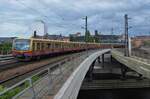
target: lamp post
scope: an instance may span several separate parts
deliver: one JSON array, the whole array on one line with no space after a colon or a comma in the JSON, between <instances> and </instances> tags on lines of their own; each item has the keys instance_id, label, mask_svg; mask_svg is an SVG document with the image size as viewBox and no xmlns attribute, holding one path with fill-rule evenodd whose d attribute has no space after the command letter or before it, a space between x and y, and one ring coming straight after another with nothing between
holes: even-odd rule
<instances>
[{"instance_id":1,"label":"lamp post","mask_svg":"<svg viewBox=\"0 0 150 99\"><path fill-rule=\"evenodd\" d=\"M128 20L132 18L128 18L128 15L126 13L124 17L125 19L125 51L124 55L128 57L130 56L131 50L128 49L130 49L129 46L130 45L129 42L130 44L129 39L129 35L128 30L133 27L129 27L128 24Z\"/></svg>"}]
</instances>

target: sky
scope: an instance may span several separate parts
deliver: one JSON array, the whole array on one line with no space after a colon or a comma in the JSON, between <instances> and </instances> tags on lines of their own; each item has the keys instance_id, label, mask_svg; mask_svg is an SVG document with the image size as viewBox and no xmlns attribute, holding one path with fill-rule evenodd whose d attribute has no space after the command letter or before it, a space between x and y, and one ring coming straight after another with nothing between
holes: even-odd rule
<instances>
[{"instance_id":1,"label":"sky","mask_svg":"<svg viewBox=\"0 0 150 99\"><path fill-rule=\"evenodd\" d=\"M83 19L86 15L88 18L88 30L93 34L95 29L96 30L97 30L103 34L111 34L111 29L113 28L114 29L113 34L120 34L124 33L124 15L128 13L129 19L129 28L130 26L129 32L130 36L141 35L150 35L150 0L0 0L0 37L10 37L14 36L21 37L29 37L32 35L34 30L37 30L38 35L42 35L44 34L43 29L44 25L42 24L40 20L44 21L46 24L48 28L48 33L50 34L54 34L58 35L60 34L64 35L68 35L73 33L80 32L84 35L84 30L85 20Z\"/></svg>"}]
</instances>

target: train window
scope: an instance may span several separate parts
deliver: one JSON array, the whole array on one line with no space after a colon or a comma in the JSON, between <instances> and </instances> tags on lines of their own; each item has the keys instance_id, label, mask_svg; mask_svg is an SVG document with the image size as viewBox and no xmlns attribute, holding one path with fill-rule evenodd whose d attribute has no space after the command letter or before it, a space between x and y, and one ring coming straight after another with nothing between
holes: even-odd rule
<instances>
[{"instance_id":1,"label":"train window","mask_svg":"<svg viewBox=\"0 0 150 99\"><path fill-rule=\"evenodd\" d=\"M51 47L51 43L48 43L47 45L47 49L50 49Z\"/></svg>"},{"instance_id":2,"label":"train window","mask_svg":"<svg viewBox=\"0 0 150 99\"><path fill-rule=\"evenodd\" d=\"M59 44L59 48L63 48L62 47L61 41L60 43L57 44Z\"/></svg>"},{"instance_id":3,"label":"train window","mask_svg":"<svg viewBox=\"0 0 150 99\"><path fill-rule=\"evenodd\" d=\"M72 44L70 42L69 47L70 49L72 45Z\"/></svg>"},{"instance_id":4,"label":"train window","mask_svg":"<svg viewBox=\"0 0 150 99\"><path fill-rule=\"evenodd\" d=\"M41 43L41 50L44 50L44 43Z\"/></svg>"},{"instance_id":5,"label":"train window","mask_svg":"<svg viewBox=\"0 0 150 99\"><path fill-rule=\"evenodd\" d=\"M65 44L62 42L61 45L62 50L64 47L63 45Z\"/></svg>"},{"instance_id":6,"label":"train window","mask_svg":"<svg viewBox=\"0 0 150 99\"><path fill-rule=\"evenodd\" d=\"M40 43L37 43L37 50L40 50Z\"/></svg>"},{"instance_id":7,"label":"train window","mask_svg":"<svg viewBox=\"0 0 150 99\"><path fill-rule=\"evenodd\" d=\"M51 42L51 47L52 49L56 47L55 46L53 42Z\"/></svg>"},{"instance_id":8,"label":"train window","mask_svg":"<svg viewBox=\"0 0 150 99\"><path fill-rule=\"evenodd\" d=\"M32 50L35 51L35 43L33 43Z\"/></svg>"},{"instance_id":9,"label":"train window","mask_svg":"<svg viewBox=\"0 0 150 99\"><path fill-rule=\"evenodd\" d=\"M66 42L65 47L66 49L68 44Z\"/></svg>"},{"instance_id":10,"label":"train window","mask_svg":"<svg viewBox=\"0 0 150 99\"><path fill-rule=\"evenodd\" d=\"M64 49L64 43L60 44L62 45L62 49Z\"/></svg>"},{"instance_id":11,"label":"train window","mask_svg":"<svg viewBox=\"0 0 150 99\"><path fill-rule=\"evenodd\" d=\"M67 47L67 44L65 42L64 44L64 49L68 48Z\"/></svg>"},{"instance_id":12,"label":"train window","mask_svg":"<svg viewBox=\"0 0 150 99\"><path fill-rule=\"evenodd\" d=\"M59 48L59 44L57 43L55 43L55 48Z\"/></svg>"},{"instance_id":13,"label":"train window","mask_svg":"<svg viewBox=\"0 0 150 99\"><path fill-rule=\"evenodd\" d=\"M14 41L13 48L16 50L29 50L30 48L30 40L28 39L17 39Z\"/></svg>"},{"instance_id":14,"label":"train window","mask_svg":"<svg viewBox=\"0 0 150 99\"><path fill-rule=\"evenodd\" d=\"M75 47L73 48L76 48L76 44L72 45Z\"/></svg>"}]
</instances>

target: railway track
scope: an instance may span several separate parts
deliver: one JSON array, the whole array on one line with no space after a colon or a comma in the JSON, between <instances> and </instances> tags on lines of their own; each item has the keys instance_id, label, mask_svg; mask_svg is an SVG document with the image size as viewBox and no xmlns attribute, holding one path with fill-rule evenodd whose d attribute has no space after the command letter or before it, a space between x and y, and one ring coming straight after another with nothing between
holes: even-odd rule
<instances>
[{"instance_id":1,"label":"railway track","mask_svg":"<svg viewBox=\"0 0 150 99\"><path fill-rule=\"evenodd\" d=\"M1 63L9 61L14 59L14 58L11 54L9 55L0 55L0 61Z\"/></svg>"},{"instance_id":2,"label":"railway track","mask_svg":"<svg viewBox=\"0 0 150 99\"><path fill-rule=\"evenodd\" d=\"M34 60L26 62L21 62L17 60L14 58L7 58L7 60L3 59L2 60L4 61L0 61L0 73L6 70L15 68L23 66L30 64L31 64L35 63L40 60L35 60ZM48 59L55 57L56 57L58 56L54 56L47 58ZM43 59L39 59L41 60L39 61L47 59L45 58L41 58Z\"/></svg>"},{"instance_id":3,"label":"railway track","mask_svg":"<svg viewBox=\"0 0 150 99\"><path fill-rule=\"evenodd\" d=\"M17 65L17 68L13 68L0 72L0 84L4 86L9 87L14 84L32 75L36 73L42 69L46 68L48 66L54 66L54 64L58 64L57 63L66 59L74 55L79 55L79 53L75 53L73 54L63 55L58 57L54 57L50 59L42 60L37 62L37 61L30 64L25 65L18 67ZM80 52L80 54L82 53L84 52Z\"/></svg>"},{"instance_id":4,"label":"railway track","mask_svg":"<svg viewBox=\"0 0 150 99\"><path fill-rule=\"evenodd\" d=\"M19 61L15 60L15 58L11 55L0 55L0 72L7 68L12 67L10 65L17 63Z\"/></svg>"}]
</instances>

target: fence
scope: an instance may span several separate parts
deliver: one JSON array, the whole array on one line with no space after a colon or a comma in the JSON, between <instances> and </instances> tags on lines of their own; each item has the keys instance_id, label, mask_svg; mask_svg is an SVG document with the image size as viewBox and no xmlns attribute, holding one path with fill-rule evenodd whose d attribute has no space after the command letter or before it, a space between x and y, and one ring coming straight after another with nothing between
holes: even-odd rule
<instances>
[{"instance_id":1,"label":"fence","mask_svg":"<svg viewBox=\"0 0 150 99\"><path fill-rule=\"evenodd\" d=\"M142 61L150 63L150 51L147 51L133 48L131 50L131 57L133 57ZM125 49L121 48L120 48L116 49L116 50L124 54L125 53Z\"/></svg>"}]
</instances>

